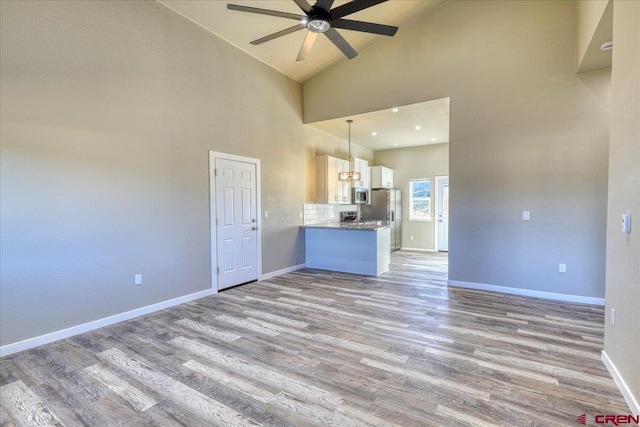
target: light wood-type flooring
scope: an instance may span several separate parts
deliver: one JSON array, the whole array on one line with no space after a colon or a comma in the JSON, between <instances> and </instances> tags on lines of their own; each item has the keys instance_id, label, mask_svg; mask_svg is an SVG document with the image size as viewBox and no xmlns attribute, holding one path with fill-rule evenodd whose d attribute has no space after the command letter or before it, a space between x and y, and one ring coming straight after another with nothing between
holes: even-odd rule
<instances>
[{"instance_id":1,"label":"light wood-type flooring","mask_svg":"<svg viewBox=\"0 0 640 427\"><path fill-rule=\"evenodd\" d=\"M447 256L399 251L392 256L392 271L376 278L305 269L260 282L240 286L209 297L3 358L0 371L1 425L128 426L242 426L246 425L295 426L331 425L340 426L576 426L581 414L629 414L629 410L600 359L603 342L603 308L446 287Z\"/></svg>"}]
</instances>

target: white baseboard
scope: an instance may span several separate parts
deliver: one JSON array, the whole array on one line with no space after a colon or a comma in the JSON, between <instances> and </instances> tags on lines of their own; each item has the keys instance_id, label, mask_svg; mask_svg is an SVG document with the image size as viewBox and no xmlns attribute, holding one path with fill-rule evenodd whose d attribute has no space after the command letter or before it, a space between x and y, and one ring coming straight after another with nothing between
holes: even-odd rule
<instances>
[{"instance_id":1,"label":"white baseboard","mask_svg":"<svg viewBox=\"0 0 640 427\"><path fill-rule=\"evenodd\" d=\"M96 329L157 311L217 293L215 288L206 290L169 300L136 309L101 319L25 340L0 347L0 357L2 357L73 336ZM305 268L307 264L301 264L280 270L261 275L259 280L265 280L290 272Z\"/></svg>"},{"instance_id":2,"label":"white baseboard","mask_svg":"<svg viewBox=\"0 0 640 427\"><path fill-rule=\"evenodd\" d=\"M583 296L563 294L539 291L527 289L514 288L487 284L460 281L448 280L448 286L479 290L483 290L515 295L533 297L553 300L604 306L605 302L604 298L587 297Z\"/></svg>"},{"instance_id":3,"label":"white baseboard","mask_svg":"<svg viewBox=\"0 0 640 427\"><path fill-rule=\"evenodd\" d=\"M640 405L623 379L615 366L609 357L603 349L601 355L601 359L605 366L608 370L615 382L629 407L632 412L635 416L640 416Z\"/></svg>"},{"instance_id":4,"label":"white baseboard","mask_svg":"<svg viewBox=\"0 0 640 427\"><path fill-rule=\"evenodd\" d=\"M307 264L301 264L279 270L264 274L260 275L259 281L270 279L280 275L284 274L305 268Z\"/></svg>"},{"instance_id":5,"label":"white baseboard","mask_svg":"<svg viewBox=\"0 0 640 427\"><path fill-rule=\"evenodd\" d=\"M426 252L438 252L434 249L414 248L406 247L401 247L401 250L415 251Z\"/></svg>"},{"instance_id":6,"label":"white baseboard","mask_svg":"<svg viewBox=\"0 0 640 427\"><path fill-rule=\"evenodd\" d=\"M61 330L0 347L0 357L5 356L76 335L127 320L194 300L217 293L217 289L206 289L208 290L198 292L169 300L136 309Z\"/></svg>"}]
</instances>

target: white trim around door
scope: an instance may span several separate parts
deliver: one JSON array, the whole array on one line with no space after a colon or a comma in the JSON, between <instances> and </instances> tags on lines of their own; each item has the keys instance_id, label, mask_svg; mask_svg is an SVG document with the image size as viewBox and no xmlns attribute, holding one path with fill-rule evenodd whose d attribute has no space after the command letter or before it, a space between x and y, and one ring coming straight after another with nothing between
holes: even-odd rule
<instances>
[{"instance_id":1,"label":"white trim around door","mask_svg":"<svg viewBox=\"0 0 640 427\"><path fill-rule=\"evenodd\" d=\"M434 203L432 209L434 221L433 220L434 232L434 249L437 253L439 250L439 233L438 210L440 198L442 196L439 191L440 182L445 179L448 180L450 176L446 175L447 176L435 176L434 195Z\"/></svg>"},{"instance_id":2,"label":"white trim around door","mask_svg":"<svg viewBox=\"0 0 640 427\"><path fill-rule=\"evenodd\" d=\"M218 152L210 151L209 156L210 202L210 233L212 289L216 292L219 290L218 285L218 267L217 256L218 252L217 243L216 214L217 210L216 191L216 160L221 159L254 164L256 171L256 228L257 272L256 281L262 276L262 254L261 233L262 227L261 214L261 176L260 159L252 158L241 156Z\"/></svg>"}]
</instances>

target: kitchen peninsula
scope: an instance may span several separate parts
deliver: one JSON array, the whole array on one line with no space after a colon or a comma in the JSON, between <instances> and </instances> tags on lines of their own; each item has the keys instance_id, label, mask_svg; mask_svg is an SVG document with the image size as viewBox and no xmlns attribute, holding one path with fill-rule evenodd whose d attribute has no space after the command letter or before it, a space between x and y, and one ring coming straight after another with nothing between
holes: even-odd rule
<instances>
[{"instance_id":1,"label":"kitchen peninsula","mask_svg":"<svg viewBox=\"0 0 640 427\"><path fill-rule=\"evenodd\" d=\"M390 230L388 226L376 225L360 225L349 223L338 223L334 224L319 224L302 226L305 232L306 266L312 268L375 276L389 270L390 258Z\"/></svg>"}]
</instances>

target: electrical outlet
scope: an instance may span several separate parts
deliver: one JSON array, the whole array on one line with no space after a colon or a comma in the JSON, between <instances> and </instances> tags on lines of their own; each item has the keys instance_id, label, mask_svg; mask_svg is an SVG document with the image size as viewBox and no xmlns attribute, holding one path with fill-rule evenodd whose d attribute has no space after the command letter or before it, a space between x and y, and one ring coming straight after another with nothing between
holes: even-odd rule
<instances>
[{"instance_id":1,"label":"electrical outlet","mask_svg":"<svg viewBox=\"0 0 640 427\"><path fill-rule=\"evenodd\" d=\"M268 219L269 217L269 212L265 210L264 213L264 219Z\"/></svg>"},{"instance_id":2,"label":"electrical outlet","mask_svg":"<svg viewBox=\"0 0 640 427\"><path fill-rule=\"evenodd\" d=\"M562 263L559 264L559 270L557 270L561 273L566 273L566 264Z\"/></svg>"},{"instance_id":3,"label":"electrical outlet","mask_svg":"<svg viewBox=\"0 0 640 427\"><path fill-rule=\"evenodd\" d=\"M615 326L616 316L616 312L614 308L611 308L611 313L610 317L611 325L614 326Z\"/></svg>"},{"instance_id":4,"label":"electrical outlet","mask_svg":"<svg viewBox=\"0 0 640 427\"><path fill-rule=\"evenodd\" d=\"M137 286L142 285L143 281L143 279L142 274L136 274L134 277L134 285Z\"/></svg>"},{"instance_id":5,"label":"electrical outlet","mask_svg":"<svg viewBox=\"0 0 640 427\"><path fill-rule=\"evenodd\" d=\"M299 214L299 218L302 219L303 219L303 214L301 211Z\"/></svg>"}]
</instances>

